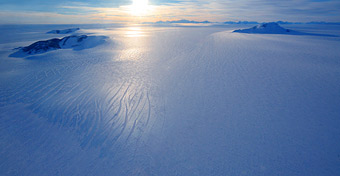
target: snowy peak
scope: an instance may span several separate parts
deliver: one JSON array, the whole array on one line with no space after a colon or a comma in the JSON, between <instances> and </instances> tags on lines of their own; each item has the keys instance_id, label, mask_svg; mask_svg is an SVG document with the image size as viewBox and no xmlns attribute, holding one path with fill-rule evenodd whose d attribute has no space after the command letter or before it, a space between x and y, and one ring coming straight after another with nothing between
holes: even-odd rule
<instances>
[{"instance_id":1,"label":"snowy peak","mask_svg":"<svg viewBox=\"0 0 340 176\"><path fill-rule=\"evenodd\" d=\"M85 40L89 37L87 35L83 35L77 36L78 35L73 35L71 36L65 37L60 40L59 45L62 48L71 48L76 47L82 44L84 40Z\"/></svg>"},{"instance_id":2,"label":"snowy peak","mask_svg":"<svg viewBox=\"0 0 340 176\"><path fill-rule=\"evenodd\" d=\"M288 29L286 29L280 26L278 23L274 22L269 22L271 23L266 23L260 24L251 28L245 29L241 29L233 31L233 32L244 33L254 33L271 34L296 34L299 32Z\"/></svg>"},{"instance_id":3,"label":"snowy peak","mask_svg":"<svg viewBox=\"0 0 340 176\"><path fill-rule=\"evenodd\" d=\"M102 44L106 41L107 37L105 36L96 36L78 35L71 35L73 36L69 36L62 38L60 42L59 41L59 46L63 49L73 48L75 50L79 50L91 48L95 47Z\"/></svg>"},{"instance_id":4,"label":"snowy peak","mask_svg":"<svg viewBox=\"0 0 340 176\"><path fill-rule=\"evenodd\" d=\"M80 30L80 28L69 28L71 29L57 30L53 30L46 33L48 34L67 34L72 33L78 30Z\"/></svg>"},{"instance_id":5,"label":"snowy peak","mask_svg":"<svg viewBox=\"0 0 340 176\"><path fill-rule=\"evenodd\" d=\"M324 34L310 33L309 33L286 29L280 26L279 23L275 22L269 22L271 23L266 23L260 24L251 28L246 29L242 29L234 30L233 32L241 33L260 34L279 34L296 35L305 35L320 36L335 37L339 37L335 35Z\"/></svg>"},{"instance_id":6,"label":"snowy peak","mask_svg":"<svg viewBox=\"0 0 340 176\"><path fill-rule=\"evenodd\" d=\"M266 23L260 24L256 26L255 25L252 29L259 31L270 32L277 32L281 33L290 32L290 30L288 29L286 29L282 27L277 23L273 22L269 23Z\"/></svg>"},{"instance_id":7,"label":"snowy peak","mask_svg":"<svg viewBox=\"0 0 340 176\"><path fill-rule=\"evenodd\" d=\"M54 50L61 49L67 49L71 48L75 50L80 50L95 47L105 42L105 39L108 37L102 36L97 36L77 35L71 35L73 36L68 36L60 39L56 38L50 39L51 40L39 41L34 43L28 46L24 47L20 47L18 51L10 55L10 57L25 57L31 55L39 54Z\"/></svg>"}]
</instances>

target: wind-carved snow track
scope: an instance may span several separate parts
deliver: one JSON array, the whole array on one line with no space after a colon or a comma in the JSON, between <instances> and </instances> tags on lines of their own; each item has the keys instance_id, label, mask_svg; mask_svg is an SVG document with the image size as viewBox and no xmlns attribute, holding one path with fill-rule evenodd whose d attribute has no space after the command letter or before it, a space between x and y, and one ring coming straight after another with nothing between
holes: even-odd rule
<instances>
[{"instance_id":1,"label":"wind-carved snow track","mask_svg":"<svg viewBox=\"0 0 340 176\"><path fill-rule=\"evenodd\" d=\"M99 72L94 69L108 69L105 63L95 62L97 68L91 67L91 63L84 61L70 61L67 63L58 63L53 67L37 69L23 77L14 80L8 84L13 86L0 86L0 97L7 97L0 99L0 105L4 105L10 102L24 104L26 109L34 113L39 117L44 118L59 128L78 134L79 145L83 148L95 148L101 150L101 156L113 156L120 150L126 150L124 146L127 146L129 142L135 142L143 136L141 134L149 124L151 108L148 89L144 87L142 83L137 81L128 79L121 79L117 76L111 75L100 75L106 71ZM106 80L101 82L96 82L96 77L100 78L104 76ZM52 60L48 64L55 64ZM109 74L111 70L106 70Z\"/></svg>"}]
</instances>

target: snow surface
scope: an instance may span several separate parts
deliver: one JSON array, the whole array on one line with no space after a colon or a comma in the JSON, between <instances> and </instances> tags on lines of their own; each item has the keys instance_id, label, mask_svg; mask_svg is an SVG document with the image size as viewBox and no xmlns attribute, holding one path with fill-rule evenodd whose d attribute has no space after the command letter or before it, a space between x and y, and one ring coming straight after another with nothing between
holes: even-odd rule
<instances>
[{"instance_id":1,"label":"snow surface","mask_svg":"<svg viewBox=\"0 0 340 176\"><path fill-rule=\"evenodd\" d=\"M72 48L75 50L79 50L86 49L98 46L99 45L104 43L107 37L103 36L92 36L82 35L76 36L78 35L71 35L73 36L68 36L61 39L55 38L44 41L38 41L28 46L15 48L19 50L11 54L10 57L26 57L31 55L40 54L50 51L60 49L67 49Z\"/></svg>"},{"instance_id":2,"label":"snow surface","mask_svg":"<svg viewBox=\"0 0 340 176\"><path fill-rule=\"evenodd\" d=\"M231 32L240 26L220 27L193 27L173 28L138 26L119 27L115 26L97 27L87 26L81 27L87 32L110 37L105 44L84 50L58 50L41 55L34 55L29 59L8 57L14 48L47 39L40 28L55 28L55 26L0 26L1 30L17 31L10 40L0 40L0 175L160 175L274 175L305 176L320 175L335 176L340 175L340 92L340 39L336 37L297 35L249 35ZM323 26L294 25L291 29L333 35L340 32L338 27Z\"/></svg>"},{"instance_id":3,"label":"snow surface","mask_svg":"<svg viewBox=\"0 0 340 176\"><path fill-rule=\"evenodd\" d=\"M67 34L75 32L81 29L79 28L69 28L71 29L57 30L52 30L46 33L49 34Z\"/></svg>"}]
</instances>

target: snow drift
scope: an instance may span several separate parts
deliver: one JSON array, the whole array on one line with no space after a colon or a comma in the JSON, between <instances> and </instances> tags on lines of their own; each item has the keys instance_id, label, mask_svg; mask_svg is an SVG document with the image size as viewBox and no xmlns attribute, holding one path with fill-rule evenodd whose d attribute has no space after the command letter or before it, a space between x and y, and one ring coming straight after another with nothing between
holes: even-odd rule
<instances>
[{"instance_id":1,"label":"snow drift","mask_svg":"<svg viewBox=\"0 0 340 176\"><path fill-rule=\"evenodd\" d=\"M72 48L75 50L80 50L90 48L92 48L105 42L105 39L108 37L102 36L97 36L77 35L71 35L73 36L68 36L60 39L56 38L44 41L39 41L25 47L22 47L16 48L20 50L10 55L10 57L25 57L30 55L41 54L50 51L60 49L68 49Z\"/></svg>"},{"instance_id":2,"label":"snow drift","mask_svg":"<svg viewBox=\"0 0 340 176\"><path fill-rule=\"evenodd\" d=\"M52 30L46 33L49 34L67 34L72 33L76 31L80 30L80 28L69 28L71 29L57 30Z\"/></svg>"}]
</instances>

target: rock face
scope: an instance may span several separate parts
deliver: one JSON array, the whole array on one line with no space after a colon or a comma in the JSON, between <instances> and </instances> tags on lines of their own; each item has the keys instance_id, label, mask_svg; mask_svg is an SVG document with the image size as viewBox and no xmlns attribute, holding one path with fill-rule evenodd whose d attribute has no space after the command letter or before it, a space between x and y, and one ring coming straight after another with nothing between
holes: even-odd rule
<instances>
[{"instance_id":1,"label":"rock face","mask_svg":"<svg viewBox=\"0 0 340 176\"><path fill-rule=\"evenodd\" d=\"M80 30L80 28L69 28L71 29L57 30L53 30L46 33L50 34L67 34L72 33L78 30Z\"/></svg>"},{"instance_id":2,"label":"rock face","mask_svg":"<svg viewBox=\"0 0 340 176\"><path fill-rule=\"evenodd\" d=\"M28 46L24 47L16 48L19 50L18 51L10 55L10 57L25 57L31 55L39 54L54 50L61 49L67 49L71 48L75 50L80 50L94 47L101 44L105 42L105 39L108 37L102 36L98 36L76 35L71 35L73 36L68 36L60 39L56 38L44 41L39 41L32 44Z\"/></svg>"},{"instance_id":3,"label":"rock face","mask_svg":"<svg viewBox=\"0 0 340 176\"><path fill-rule=\"evenodd\" d=\"M277 23L273 22L270 23L266 23L260 24L251 28L247 29L239 29L232 32L245 33L251 33L268 34L299 34L299 32L288 29L286 29L282 27Z\"/></svg>"},{"instance_id":4,"label":"rock face","mask_svg":"<svg viewBox=\"0 0 340 176\"><path fill-rule=\"evenodd\" d=\"M42 53L46 52L50 50L60 49L61 48L59 44L60 40L60 39L55 38L53 39L52 39L44 41L39 41L32 44L26 47L21 48L20 50L28 54L35 54Z\"/></svg>"}]
</instances>

